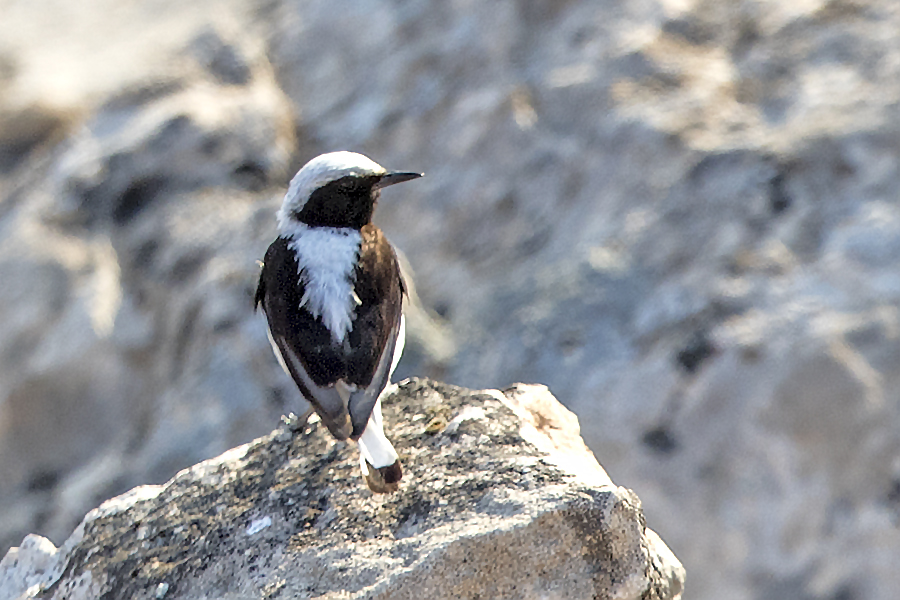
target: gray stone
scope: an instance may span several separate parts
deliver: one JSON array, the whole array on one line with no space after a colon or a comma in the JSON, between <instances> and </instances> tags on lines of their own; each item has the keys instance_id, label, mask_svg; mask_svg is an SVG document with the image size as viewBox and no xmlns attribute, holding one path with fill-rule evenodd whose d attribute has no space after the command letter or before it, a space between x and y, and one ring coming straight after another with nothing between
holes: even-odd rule
<instances>
[{"instance_id":1,"label":"gray stone","mask_svg":"<svg viewBox=\"0 0 900 600\"><path fill-rule=\"evenodd\" d=\"M43 598L271 598L557 598L680 599L685 570L655 533L646 527L637 494L613 484L580 439L577 420L541 386L518 385L505 391L489 390L474 392L425 380L402 382L385 401L385 416L406 470L401 491L387 496L373 495L361 481L355 447L334 441L317 419L296 435L285 426L268 435L183 471L164 485L138 487L90 512L59 550L41 536L30 535L0 562L0 600Z\"/></svg>"}]
</instances>

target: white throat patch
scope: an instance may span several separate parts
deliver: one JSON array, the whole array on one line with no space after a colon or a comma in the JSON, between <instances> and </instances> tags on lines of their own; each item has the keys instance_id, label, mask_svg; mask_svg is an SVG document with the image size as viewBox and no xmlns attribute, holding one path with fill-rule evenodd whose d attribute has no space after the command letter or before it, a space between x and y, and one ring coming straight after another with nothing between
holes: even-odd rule
<instances>
[{"instance_id":1,"label":"white throat patch","mask_svg":"<svg viewBox=\"0 0 900 600\"><path fill-rule=\"evenodd\" d=\"M300 303L315 317L319 317L331 333L334 341L340 343L351 329L355 316L355 310L360 301L354 290L355 269L361 244L361 236L358 230L351 228L311 227L296 223L291 226L291 239L288 245L297 257L299 275L306 289Z\"/></svg>"}]
</instances>

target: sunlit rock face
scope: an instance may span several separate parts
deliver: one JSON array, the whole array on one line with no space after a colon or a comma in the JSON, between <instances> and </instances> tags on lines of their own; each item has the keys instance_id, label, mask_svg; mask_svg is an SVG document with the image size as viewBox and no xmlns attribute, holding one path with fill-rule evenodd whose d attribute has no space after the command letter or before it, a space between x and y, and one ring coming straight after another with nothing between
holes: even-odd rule
<instances>
[{"instance_id":1,"label":"sunlit rock face","mask_svg":"<svg viewBox=\"0 0 900 600\"><path fill-rule=\"evenodd\" d=\"M613 484L580 438L577 419L541 385L518 385L506 390L472 391L427 380L406 380L384 397L385 412L406 470L399 492L374 496L359 478L357 453L347 443L336 442L316 416L314 423L296 422L183 471L164 485L139 487L92 510L60 549L41 536L30 535L0 562L0 600L46 597L73 600L98 598L331 597L398 599L429 598L501 598L645 599L680 600L686 574L677 559L646 523L636 493Z\"/></svg>"}]
</instances>

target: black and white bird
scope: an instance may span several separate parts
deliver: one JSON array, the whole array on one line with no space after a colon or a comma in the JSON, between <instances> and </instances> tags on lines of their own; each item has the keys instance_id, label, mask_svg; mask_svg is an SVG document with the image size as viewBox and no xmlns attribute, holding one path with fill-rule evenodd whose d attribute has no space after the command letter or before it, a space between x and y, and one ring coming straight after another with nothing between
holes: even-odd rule
<instances>
[{"instance_id":1,"label":"black and white bird","mask_svg":"<svg viewBox=\"0 0 900 600\"><path fill-rule=\"evenodd\" d=\"M391 492L397 489L403 472L396 451L384 434L380 395L389 382L404 347L405 323L402 311L405 289L395 251L380 229L372 223L372 216L382 188L420 177L420 173L390 172L363 155L350 152L333 152L313 158L294 175L277 216L278 237L267 250L255 298L255 306L261 306L267 318L269 337L278 360L335 438L358 441L363 476L372 492Z\"/></svg>"}]
</instances>

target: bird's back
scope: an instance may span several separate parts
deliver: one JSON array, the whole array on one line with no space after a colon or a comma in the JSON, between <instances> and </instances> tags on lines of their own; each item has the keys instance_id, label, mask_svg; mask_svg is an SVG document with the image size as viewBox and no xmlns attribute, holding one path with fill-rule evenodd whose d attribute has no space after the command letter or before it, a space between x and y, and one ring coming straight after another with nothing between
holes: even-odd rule
<instances>
[{"instance_id":1,"label":"bird's back","mask_svg":"<svg viewBox=\"0 0 900 600\"><path fill-rule=\"evenodd\" d=\"M348 412L352 413L352 436L360 435L374 403L389 381L394 352L398 347L404 289L395 253L381 231L373 225L367 225L359 232L361 241L353 272L348 274L350 283L343 298L334 292L341 286L319 288L318 293L328 290L332 302L352 302L351 327L339 341L323 318L310 310L310 283L331 278L334 274L315 271L333 269L332 263L319 261L297 253L312 247L279 236L267 251L256 294L256 303L265 311L272 341L285 367L303 394L312 404L336 437L348 437L345 432ZM353 390L355 401L350 406L334 386L339 383L341 390Z\"/></svg>"}]
</instances>

